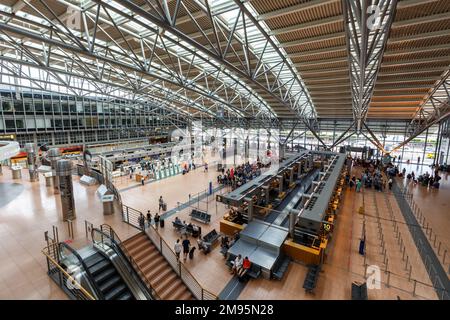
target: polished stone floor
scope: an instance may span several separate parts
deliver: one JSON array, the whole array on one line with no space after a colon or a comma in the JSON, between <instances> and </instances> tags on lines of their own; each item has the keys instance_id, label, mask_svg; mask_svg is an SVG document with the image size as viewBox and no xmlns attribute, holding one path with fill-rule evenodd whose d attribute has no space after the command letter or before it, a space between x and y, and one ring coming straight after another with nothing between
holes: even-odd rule
<instances>
[{"instance_id":1,"label":"polished stone floor","mask_svg":"<svg viewBox=\"0 0 450 320\"><path fill-rule=\"evenodd\" d=\"M67 224L62 221L61 216L60 202L51 188L46 187L44 179L32 183L28 181L28 173L23 169L21 180L13 180L9 169L3 167L3 174L0 178L0 299L66 299L65 294L46 276L46 262L41 250L45 246L44 232L52 229L52 225L58 226L60 240L68 240ZM281 281L260 279L250 281L240 295L239 299L350 299L351 281L362 281L364 274L363 262L357 251L361 229L361 217L356 211L362 201L362 195L353 191L344 193L343 204L329 250L327 262L320 276L315 296L305 294L302 285L307 269L303 264L291 263L287 272ZM215 187L216 173L211 167L208 173L200 168L185 175L180 175L141 186L137 186L122 192L122 199L125 204L142 211L150 209L153 213L158 210L157 198L162 194L170 209L176 208L178 203L188 202L189 197L207 189L210 181ZM115 215L104 216L102 212L102 205L94 192L98 186L89 187L80 184L78 178L74 177L74 189L77 217L74 225L75 237L70 239L75 247L80 247L88 243L85 233L85 220L97 226L102 223L108 223L115 229L121 238L125 239L136 233L136 229L122 222L118 207ZM423 206L423 211L443 241L448 241L448 234L445 230L449 223L449 207L450 185L446 175L441 184L441 190L429 190L416 186L413 190L416 202ZM217 246L211 254L205 256L197 251L194 259L186 262L186 266L206 289L217 294L225 287L231 277ZM436 299L434 292L425 285L417 290L416 295L412 296L411 283L403 278L398 280L391 278L392 287L383 286L382 290L368 292L370 299L395 299L399 296L403 299ZM191 205L212 213L211 224L203 228L204 233L214 228L219 231L218 223L226 208L211 197ZM183 220L189 220L190 207L179 211L167 218L166 227L159 231L168 244L172 245L179 236L171 226L171 222L177 215ZM429 283L420 260L413 262L413 275L425 284ZM374 260L379 259L375 238L377 234L369 231L372 243L370 247ZM393 272L401 273L401 268L395 266L395 256L391 263ZM386 238L393 237L386 226ZM414 253L414 248L409 243L408 250ZM392 249L390 255L395 255L396 250ZM373 224L368 223L368 227L375 228Z\"/></svg>"}]
</instances>

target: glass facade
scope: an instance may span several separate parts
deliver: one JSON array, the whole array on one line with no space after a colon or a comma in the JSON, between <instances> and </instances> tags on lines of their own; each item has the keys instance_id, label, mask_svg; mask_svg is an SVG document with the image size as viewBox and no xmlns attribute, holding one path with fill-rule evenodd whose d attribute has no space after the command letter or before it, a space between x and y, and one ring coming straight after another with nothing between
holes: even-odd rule
<instances>
[{"instance_id":1,"label":"glass facade","mask_svg":"<svg viewBox=\"0 0 450 320\"><path fill-rule=\"evenodd\" d=\"M185 120L174 114L167 116L165 110L152 104L136 103L127 100L109 99L62 95L57 93L44 93L31 91L18 93L11 91L0 91L0 133L17 133L17 139L22 146L27 142L47 143L59 145L88 142L105 141L127 138L145 137L155 132L158 127L166 131L175 125L185 125Z\"/></svg>"}]
</instances>

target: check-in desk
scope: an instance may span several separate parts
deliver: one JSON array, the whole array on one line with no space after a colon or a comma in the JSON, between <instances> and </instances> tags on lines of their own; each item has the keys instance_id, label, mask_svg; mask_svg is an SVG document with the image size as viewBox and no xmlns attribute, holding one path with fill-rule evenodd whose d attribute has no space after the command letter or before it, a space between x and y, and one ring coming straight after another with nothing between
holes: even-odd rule
<instances>
[{"instance_id":1,"label":"check-in desk","mask_svg":"<svg viewBox=\"0 0 450 320\"><path fill-rule=\"evenodd\" d=\"M311 264L317 265L320 264L321 255L324 253L328 243L328 240L322 241L319 247L311 247L302 245L295 242L291 239L287 239L284 243L282 248L284 253L288 256L297 261L301 261L308 265Z\"/></svg>"},{"instance_id":2,"label":"check-in desk","mask_svg":"<svg viewBox=\"0 0 450 320\"><path fill-rule=\"evenodd\" d=\"M220 222L220 232L229 236L235 236L233 235L237 232L241 232L244 228L246 226L242 224L238 224L225 219L221 219Z\"/></svg>"}]
</instances>

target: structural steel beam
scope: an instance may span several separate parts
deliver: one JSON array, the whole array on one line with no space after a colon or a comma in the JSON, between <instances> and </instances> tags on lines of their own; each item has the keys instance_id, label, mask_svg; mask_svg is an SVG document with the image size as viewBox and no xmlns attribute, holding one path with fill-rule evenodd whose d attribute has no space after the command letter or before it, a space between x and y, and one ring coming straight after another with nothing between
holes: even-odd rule
<instances>
[{"instance_id":1,"label":"structural steel beam","mask_svg":"<svg viewBox=\"0 0 450 320\"><path fill-rule=\"evenodd\" d=\"M353 0L355 1L342 0L342 4L344 9L345 23L345 31L347 36L348 60L350 68L350 72L353 103L353 113L357 132L360 132L366 117L383 56L392 22L395 15L397 0Z\"/></svg>"}]
</instances>

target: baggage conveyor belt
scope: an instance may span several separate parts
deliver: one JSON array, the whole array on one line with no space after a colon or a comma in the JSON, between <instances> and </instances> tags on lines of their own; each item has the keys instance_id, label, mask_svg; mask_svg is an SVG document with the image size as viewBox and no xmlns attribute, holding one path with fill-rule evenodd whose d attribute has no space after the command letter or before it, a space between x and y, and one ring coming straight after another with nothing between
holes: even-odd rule
<instances>
[{"instance_id":1,"label":"baggage conveyor belt","mask_svg":"<svg viewBox=\"0 0 450 320\"><path fill-rule=\"evenodd\" d=\"M294 208L300 200L303 193L307 192L310 187L319 174L320 170L317 169L310 172L303 178L299 180L296 184L295 188L285 197L282 202L271 211L264 220L265 222L285 227L288 222L288 217L290 210Z\"/></svg>"}]
</instances>

